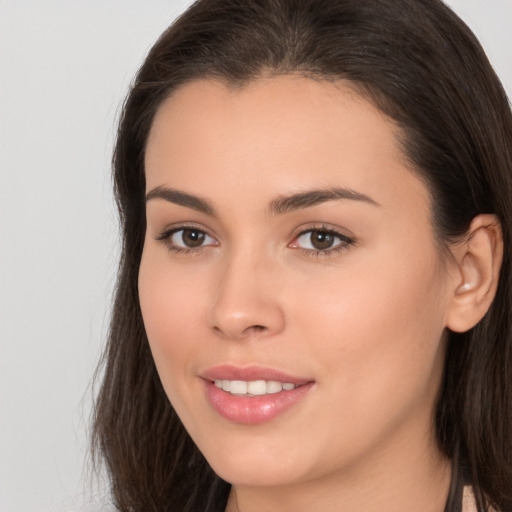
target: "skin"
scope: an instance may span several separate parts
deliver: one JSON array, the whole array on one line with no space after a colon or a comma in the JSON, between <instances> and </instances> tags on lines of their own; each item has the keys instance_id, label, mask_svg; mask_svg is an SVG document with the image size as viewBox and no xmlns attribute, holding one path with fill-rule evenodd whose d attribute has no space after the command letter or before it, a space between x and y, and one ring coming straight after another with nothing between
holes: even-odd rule
<instances>
[{"instance_id":1,"label":"skin","mask_svg":"<svg viewBox=\"0 0 512 512\"><path fill-rule=\"evenodd\" d=\"M139 277L140 303L151 349L165 391L192 438L218 475L233 484L227 511L260 511L443 511L450 479L450 463L437 450L432 415L442 373L447 327L456 317L456 290L463 282L460 261L473 270L467 251L451 259L442 255L432 227L429 192L423 182L409 169L397 142L398 129L370 103L359 96L350 87L290 76L258 80L235 90L213 80L200 80L182 87L160 107L149 136L145 161L148 194L157 187L169 187L206 199L215 211L215 215L157 197L147 200L147 230ZM212 366L230 363L238 366L259 365L314 379L314 387L303 400L269 422L251 426L230 422L211 409L200 374ZM269 213L269 205L277 198L318 189L342 187L365 195L372 200L337 199L280 213ZM316 254L307 230L330 229L354 240L349 246L334 238L335 251ZM175 244L184 244L180 233L162 240L162 233L185 226L205 232L204 244L187 252L175 252Z\"/></svg>"}]
</instances>

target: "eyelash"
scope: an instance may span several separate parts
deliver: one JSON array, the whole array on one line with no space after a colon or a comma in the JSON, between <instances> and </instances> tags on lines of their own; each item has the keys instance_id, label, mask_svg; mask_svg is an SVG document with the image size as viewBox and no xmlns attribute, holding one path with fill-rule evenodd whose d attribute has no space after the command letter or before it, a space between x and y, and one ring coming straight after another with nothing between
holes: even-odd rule
<instances>
[{"instance_id":1,"label":"eyelash","mask_svg":"<svg viewBox=\"0 0 512 512\"><path fill-rule=\"evenodd\" d=\"M293 240L292 244L296 242L300 238L305 235L315 233L321 233L338 239L339 243L333 247L328 248L323 250L319 249L307 249L300 247L292 247L295 249L299 250L309 256L316 257L324 257L333 256L343 251L349 250L356 242L354 239L342 233L323 224L322 225L311 227L300 232Z\"/></svg>"},{"instance_id":2,"label":"eyelash","mask_svg":"<svg viewBox=\"0 0 512 512\"><path fill-rule=\"evenodd\" d=\"M187 231L196 232L205 236L214 239L207 232L194 226L184 225L178 227L165 230L160 235L156 237L156 240L162 242L166 246L168 250L176 254L197 254L203 251L207 246L203 245L196 247L181 247L171 243L171 240L174 235L182 231L184 232Z\"/></svg>"},{"instance_id":3,"label":"eyelash","mask_svg":"<svg viewBox=\"0 0 512 512\"><path fill-rule=\"evenodd\" d=\"M299 233L294 238L290 245L295 249L299 250L309 256L318 257L324 257L334 255L347 250L357 242L355 240L335 230L324 225L312 227L304 230ZM195 232L206 237L213 238L205 231L194 226L183 225L178 227L165 230L158 236L154 239L161 242L166 246L168 250L176 254L197 254L212 244L195 247L181 247L171 243L171 239L176 233L188 231ZM318 249L308 249L291 245L305 235L315 233L315 232L334 237L340 242L333 247L322 250Z\"/></svg>"}]
</instances>

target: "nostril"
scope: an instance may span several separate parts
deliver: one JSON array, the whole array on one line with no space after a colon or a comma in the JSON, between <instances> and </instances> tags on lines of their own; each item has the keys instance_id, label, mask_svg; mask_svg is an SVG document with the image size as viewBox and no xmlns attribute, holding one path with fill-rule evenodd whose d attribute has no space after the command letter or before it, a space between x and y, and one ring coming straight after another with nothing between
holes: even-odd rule
<instances>
[{"instance_id":1,"label":"nostril","mask_svg":"<svg viewBox=\"0 0 512 512\"><path fill-rule=\"evenodd\" d=\"M247 336L255 335L258 333L263 333L267 331L269 329L265 326L260 324L254 324L256 325L251 325L248 327L243 331L243 335L249 335Z\"/></svg>"},{"instance_id":2,"label":"nostril","mask_svg":"<svg viewBox=\"0 0 512 512\"><path fill-rule=\"evenodd\" d=\"M262 331L266 330L266 327L262 325L253 325L248 328L247 331Z\"/></svg>"}]
</instances>

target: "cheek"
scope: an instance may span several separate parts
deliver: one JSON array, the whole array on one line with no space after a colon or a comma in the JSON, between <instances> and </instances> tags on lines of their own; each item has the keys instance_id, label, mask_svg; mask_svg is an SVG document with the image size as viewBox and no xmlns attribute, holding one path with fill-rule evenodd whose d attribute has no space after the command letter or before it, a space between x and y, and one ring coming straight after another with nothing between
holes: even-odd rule
<instances>
[{"instance_id":1,"label":"cheek","mask_svg":"<svg viewBox=\"0 0 512 512\"><path fill-rule=\"evenodd\" d=\"M308 358L319 363L319 373L327 384L334 381L328 401L334 414L369 429L374 425L395 422L399 416L410 411L415 407L431 407L436 394L442 369L442 334L444 330L443 277L435 271L436 261L434 256L403 255L391 253L369 265L362 261L341 271L339 275L310 289L307 311L300 301L296 303L298 332L315 343L310 344ZM338 404L337 410L332 409L332 404Z\"/></svg>"},{"instance_id":2,"label":"cheek","mask_svg":"<svg viewBox=\"0 0 512 512\"><path fill-rule=\"evenodd\" d=\"M139 274L139 293L142 315L149 343L160 378L168 395L175 395L174 390L184 384L190 370L190 366L199 341L196 330L198 323L198 313L201 309L201 301L205 300L205 280L194 270L194 279L191 279L189 270L170 265L164 251L158 252L149 250L143 253Z\"/></svg>"},{"instance_id":3,"label":"cheek","mask_svg":"<svg viewBox=\"0 0 512 512\"><path fill-rule=\"evenodd\" d=\"M182 286L180 276L158 266L149 264L145 266L144 261L141 266L139 277L139 292L141 308L145 326L150 343L154 340L170 339L176 336L182 324L186 323L188 318L192 316L194 310L191 306L198 295L199 287Z\"/></svg>"}]
</instances>

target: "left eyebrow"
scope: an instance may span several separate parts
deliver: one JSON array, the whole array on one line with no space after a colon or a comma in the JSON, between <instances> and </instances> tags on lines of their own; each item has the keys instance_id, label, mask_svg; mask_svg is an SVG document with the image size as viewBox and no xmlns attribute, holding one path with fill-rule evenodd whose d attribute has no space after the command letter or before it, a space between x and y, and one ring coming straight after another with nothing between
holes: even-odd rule
<instances>
[{"instance_id":1,"label":"left eyebrow","mask_svg":"<svg viewBox=\"0 0 512 512\"><path fill-rule=\"evenodd\" d=\"M271 215L283 214L288 212L311 207L330 201L337 200L350 200L363 202L371 205L380 207L381 205L370 197L366 195L350 189L336 187L334 188L314 190L295 194L290 196L279 197L271 202L268 210Z\"/></svg>"}]
</instances>

